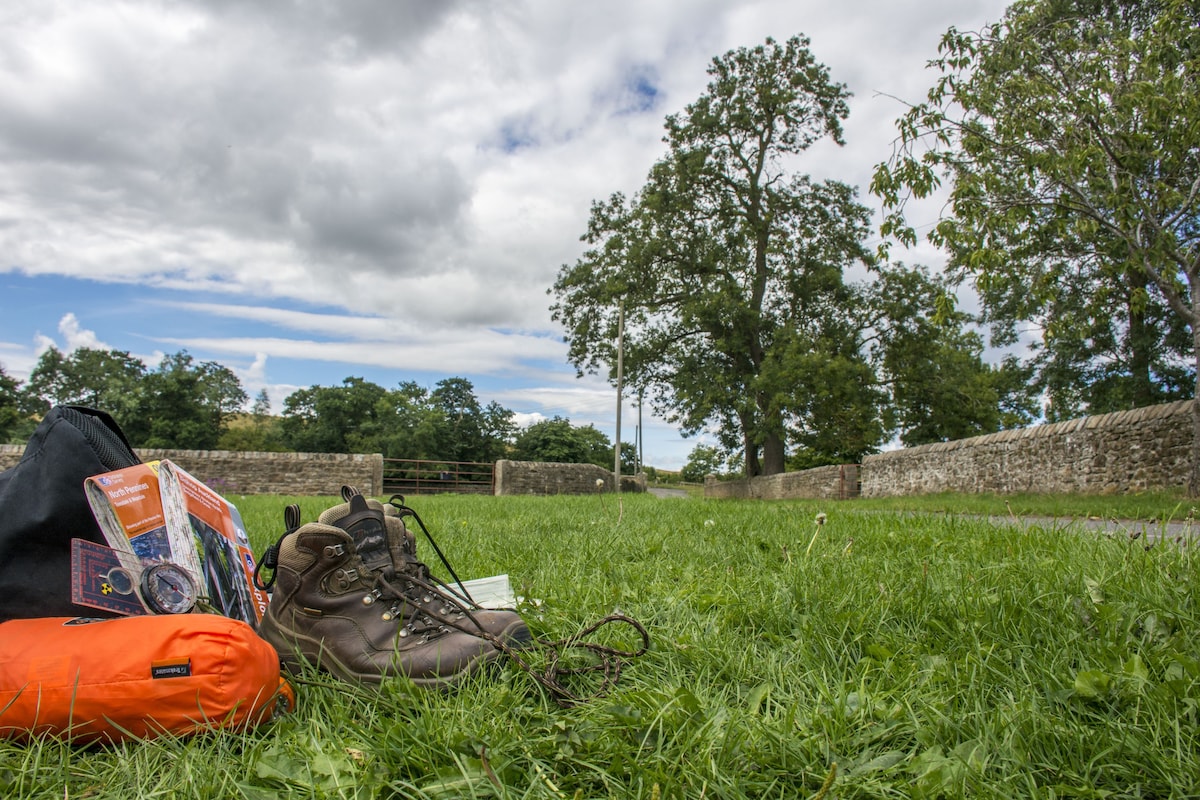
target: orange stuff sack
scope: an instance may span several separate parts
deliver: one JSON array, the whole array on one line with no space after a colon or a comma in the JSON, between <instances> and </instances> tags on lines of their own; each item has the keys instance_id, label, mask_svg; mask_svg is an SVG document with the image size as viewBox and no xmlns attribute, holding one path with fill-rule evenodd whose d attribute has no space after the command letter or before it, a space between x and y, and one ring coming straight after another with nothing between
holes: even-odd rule
<instances>
[{"instance_id":1,"label":"orange stuff sack","mask_svg":"<svg viewBox=\"0 0 1200 800\"><path fill-rule=\"evenodd\" d=\"M186 614L98 619L58 617L11 620L0 624L0 736L19 740L48 734L81 744L151 738L165 734L186 735L213 729L251 727L295 706L292 688L281 677L277 652L242 621L211 614Z\"/></svg>"}]
</instances>

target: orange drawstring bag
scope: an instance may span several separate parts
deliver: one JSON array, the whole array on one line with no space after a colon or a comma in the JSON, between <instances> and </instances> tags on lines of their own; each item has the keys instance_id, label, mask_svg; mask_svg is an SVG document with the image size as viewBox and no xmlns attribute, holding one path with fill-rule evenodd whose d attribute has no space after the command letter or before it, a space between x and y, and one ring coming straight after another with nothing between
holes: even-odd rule
<instances>
[{"instance_id":1,"label":"orange drawstring bag","mask_svg":"<svg viewBox=\"0 0 1200 800\"><path fill-rule=\"evenodd\" d=\"M169 735L182 736L215 729L250 728L294 707L294 690L281 678L278 654L244 622L213 614L194 613L100 619L61 617L21 619L0 623L0 737L22 740L49 734L78 744L107 743Z\"/></svg>"}]
</instances>

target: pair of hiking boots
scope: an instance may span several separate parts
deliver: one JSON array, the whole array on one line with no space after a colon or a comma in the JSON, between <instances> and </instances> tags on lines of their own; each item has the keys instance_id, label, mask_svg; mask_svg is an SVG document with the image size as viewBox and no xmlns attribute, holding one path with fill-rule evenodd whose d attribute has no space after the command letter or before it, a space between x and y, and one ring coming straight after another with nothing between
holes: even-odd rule
<instances>
[{"instance_id":1,"label":"pair of hiking boots","mask_svg":"<svg viewBox=\"0 0 1200 800\"><path fill-rule=\"evenodd\" d=\"M415 537L404 524L405 505L384 505L344 487L344 504L326 510L315 523L299 525L299 507L288 507L288 530L277 544L268 549L258 569L273 569L270 581L260 586L273 589L270 605L259 626L259 634L277 650L284 666L294 671L309 663L350 682L378 683L388 677L403 676L422 687L450 687L512 650L531 642L527 625L516 611L481 609L464 592L434 578L417 556Z\"/></svg>"}]
</instances>

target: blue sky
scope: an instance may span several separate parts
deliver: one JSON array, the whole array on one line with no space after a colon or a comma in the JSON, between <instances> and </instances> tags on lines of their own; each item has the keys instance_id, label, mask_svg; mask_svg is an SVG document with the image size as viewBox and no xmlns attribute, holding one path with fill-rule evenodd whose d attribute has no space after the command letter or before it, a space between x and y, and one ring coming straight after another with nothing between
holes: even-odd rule
<instances>
[{"instance_id":1,"label":"blue sky","mask_svg":"<svg viewBox=\"0 0 1200 800\"><path fill-rule=\"evenodd\" d=\"M948 26L971 29L1000 17L1006 4L993 0L827 3L804 0L614 0L605 3L511 2L230 3L138 0L102 4L15 0L0 13L0 366L22 380L45 348L103 347L129 351L153 365L162 354L182 350L233 368L252 397L266 388L277 411L293 389L358 376L389 387L409 379L430 387L445 377L467 377L484 403L496 400L527 422L558 415L614 433L615 391L598 377L575 378L545 293L561 266L579 258L591 200L636 191L663 150L662 121L704 92L710 58L734 48L805 33L815 54L854 94L844 148L822 143L797 164L799 171L860 186L861 200L874 165L888 157L903 99L920 100L934 76L923 68ZM647 409L644 441L647 464L678 469L702 436L688 441ZM936 265L941 257L923 246L903 260ZM632 441L636 410L626 403L622 438Z\"/></svg>"}]
</instances>

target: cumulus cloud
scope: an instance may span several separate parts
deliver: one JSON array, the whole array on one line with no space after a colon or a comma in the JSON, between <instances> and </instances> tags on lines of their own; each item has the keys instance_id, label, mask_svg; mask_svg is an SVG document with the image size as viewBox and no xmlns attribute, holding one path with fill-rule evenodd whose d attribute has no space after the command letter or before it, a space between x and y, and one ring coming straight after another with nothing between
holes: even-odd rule
<instances>
[{"instance_id":1,"label":"cumulus cloud","mask_svg":"<svg viewBox=\"0 0 1200 800\"><path fill-rule=\"evenodd\" d=\"M95 349L109 349L108 345L101 341L93 331L82 327L79 321L74 313L67 313L59 320L58 331L62 337L61 345L54 338L40 333L35 335L35 353L39 356L46 351L52 348L56 348L64 353L69 354L80 348Z\"/></svg>"},{"instance_id":2,"label":"cumulus cloud","mask_svg":"<svg viewBox=\"0 0 1200 800\"><path fill-rule=\"evenodd\" d=\"M1008 0L863 1L837 4L783 0L611 0L601 3L374 0L314 3L297 0L128 0L102 4L44 0L13 0L0 13L0 274L53 275L125 287L152 298L204 297L203 302L177 306L182 314L257 324L256 334L183 335L162 328L135 333L158 346L198 350L233 359L251 386L269 385L271 367L300 358L502 375L519 373L545 390L521 390L583 413L600 413L565 390L573 382L545 292L561 266L578 259L591 201L618 191L633 194L664 151L662 121L702 94L711 58L732 48L806 33L816 56L854 93L844 148L823 142L797 165L814 176L865 187L875 164L887 158L903 100L920 100L933 77L922 69L948 25L970 28L1000 17ZM67 347L102 346L116 331L93 334L72 317L76 327L58 330ZM937 264L940 254L926 248L905 259ZM560 365L556 378L538 381L551 360ZM33 353L6 353L4 358L29 363ZM35 349L54 344L41 335Z\"/></svg>"},{"instance_id":3,"label":"cumulus cloud","mask_svg":"<svg viewBox=\"0 0 1200 800\"><path fill-rule=\"evenodd\" d=\"M419 303L408 313L466 323L548 324L541 291L562 263L575 258L590 199L636 188L659 152L662 119L702 92L708 59L728 48L807 31L816 52L857 95L844 153L833 148L809 168L859 183L883 154L879 129L896 117L896 102L878 103L877 91L915 97L921 88L920 62L933 52L943 22L972 21L1001 4L944 0L912 7L880 3L837 6L770 2L730 5L709 0L651 4L621 0L602 4L518 3L156 3L131 0L116 6L33 2L9 4L2 36L5 68L0 74L0 156L4 156L1 246L26 271L75 273L170 286L189 284L387 311L379 296L346 290L386 280L419 300L468 294L465 305ZM499 289L502 302L486 304L476 297Z\"/></svg>"}]
</instances>

